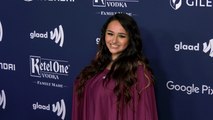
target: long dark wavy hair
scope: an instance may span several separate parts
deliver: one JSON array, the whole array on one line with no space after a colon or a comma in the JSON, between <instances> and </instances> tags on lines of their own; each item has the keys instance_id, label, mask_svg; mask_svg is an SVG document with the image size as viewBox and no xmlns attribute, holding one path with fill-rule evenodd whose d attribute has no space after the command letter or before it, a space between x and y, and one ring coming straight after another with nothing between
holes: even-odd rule
<instances>
[{"instance_id":1,"label":"long dark wavy hair","mask_svg":"<svg viewBox=\"0 0 213 120\"><path fill-rule=\"evenodd\" d=\"M150 67L148 66L148 62L144 55L142 53L142 42L139 29L136 22L132 17L128 15L123 13L119 13L114 15L109 18L103 26L101 32L100 42L99 44L98 51L95 58L91 61L91 64L85 67L82 71L77 77L78 83L76 90L77 90L79 99L81 98L84 91L85 83L97 74L103 71L110 63L112 61L111 54L106 45L105 40L106 28L107 30L108 24L112 21L117 20L127 32L129 36L129 43L126 49L114 60L110 70L106 76L106 78L104 82L105 84L103 85L107 85L108 81L112 79L115 80L116 85L115 86L113 91L117 97L117 100L119 104L121 100L121 98L124 98L125 103L128 103L131 99L132 97L130 92L131 88L137 81L137 74L136 72L139 64L142 64L146 70L150 71L151 75L151 77L148 77L148 75L145 75L149 81L150 84L152 80L152 74Z\"/></svg>"}]
</instances>

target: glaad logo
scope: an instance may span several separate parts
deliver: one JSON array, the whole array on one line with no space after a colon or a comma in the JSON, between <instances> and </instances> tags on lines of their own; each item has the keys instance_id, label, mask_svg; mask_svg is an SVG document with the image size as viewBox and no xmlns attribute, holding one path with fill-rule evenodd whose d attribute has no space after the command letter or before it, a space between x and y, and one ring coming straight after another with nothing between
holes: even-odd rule
<instances>
[{"instance_id":1,"label":"glaad logo","mask_svg":"<svg viewBox=\"0 0 213 120\"><path fill-rule=\"evenodd\" d=\"M185 5L188 7L192 7L207 8L212 7L212 0L185 0ZM181 1L183 0L170 0L170 6L175 10L179 9L184 2Z\"/></svg>"},{"instance_id":2,"label":"glaad logo","mask_svg":"<svg viewBox=\"0 0 213 120\"><path fill-rule=\"evenodd\" d=\"M39 56L35 56L31 55L30 58L30 75L33 77L37 77L41 78L41 77L45 78L54 79L59 79L59 76L68 76L69 74L69 69L70 65L68 65L68 61L61 60L57 60L53 59L42 58Z\"/></svg>"},{"instance_id":3,"label":"glaad logo","mask_svg":"<svg viewBox=\"0 0 213 120\"><path fill-rule=\"evenodd\" d=\"M200 43L198 43L195 45L189 45L185 44L182 42L178 43L180 44L175 44L174 46L174 50L178 52L178 51L182 50L187 51L200 51ZM212 57L213 57L213 39L211 39L210 38L209 43L207 46L207 42L203 43L203 51L204 53L208 53L209 51L209 56Z\"/></svg>"},{"instance_id":4,"label":"glaad logo","mask_svg":"<svg viewBox=\"0 0 213 120\"><path fill-rule=\"evenodd\" d=\"M0 43L2 41L3 35L3 30L2 25L0 20Z\"/></svg>"},{"instance_id":5,"label":"glaad logo","mask_svg":"<svg viewBox=\"0 0 213 120\"><path fill-rule=\"evenodd\" d=\"M50 39L55 41L56 44L59 44L60 47L63 47L64 39L64 31L62 25L59 25L59 28L55 28L54 31L50 31L49 33L47 32L43 33L39 33L34 30L34 31L30 33L30 37L31 39L38 38L46 39L50 38Z\"/></svg>"},{"instance_id":6,"label":"glaad logo","mask_svg":"<svg viewBox=\"0 0 213 120\"><path fill-rule=\"evenodd\" d=\"M63 99L61 99L59 103L59 101L57 102L55 103L57 104L52 104L52 106L49 105L51 104L46 105L42 105L37 102L36 103L32 105L34 111L35 110L39 109L42 110L51 111L52 109L52 112L57 113L57 116L61 116L61 119L64 120L66 115L66 107L65 103Z\"/></svg>"},{"instance_id":7,"label":"glaad logo","mask_svg":"<svg viewBox=\"0 0 213 120\"><path fill-rule=\"evenodd\" d=\"M186 50L195 51L199 51L200 44L198 43L195 45L189 45L185 44L182 42L178 43L180 44L176 44L174 45L175 51Z\"/></svg>"},{"instance_id":8,"label":"glaad logo","mask_svg":"<svg viewBox=\"0 0 213 120\"><path fill-rule=\"evenodd\" d=\"M62 98L61 102L60 100L61 104L58 102L55 102L57 103L52 105L52 110L53 112L57 112L57 116L61 116L61 119L64 120L66 115L66 108L64 100Z\"/></svg>"},{"instance_id":9,"label":"glaad logo","mask_svg":"<svg viewBox=\"0 0 213 120\"><path fill-rule=\"evenodd\" d=\"M170 6L175 10L179 9L180 8L182 4L182 0L170 0Z\"/></svg>"},{"instance_id":10,"label":"glaad logo","mask_svg":"<svg viewBox=\"0 0 213 120\"><path fill-rule=\"evenodd\" d=\"M6 96L4 90L1 90L0 97L0 107L1 105L3 110L4 109L6 108Z\"/></svg>"},{"instance_id":11,"label":"glaad logo","mask_svg":"<svg viewBox=\"0 0 213 120\"><path fill-rule=\"evenodd\" d=\"M100 38L96 38L96 44L98 45L100 42Z\"/></svg>"},{"instance_id":12,"label":"glaad logo","mask_svg":"<svg viewBox=\"0 0 213 120\"><path fill-rule=\"evenodd\" d=\"M206 53L210 51L209 56L212 57L213 57L213 39L210 39L209 42L208 46L206 42L204 43L203 44L203 52Z\"/></svg>"}]
</instances>

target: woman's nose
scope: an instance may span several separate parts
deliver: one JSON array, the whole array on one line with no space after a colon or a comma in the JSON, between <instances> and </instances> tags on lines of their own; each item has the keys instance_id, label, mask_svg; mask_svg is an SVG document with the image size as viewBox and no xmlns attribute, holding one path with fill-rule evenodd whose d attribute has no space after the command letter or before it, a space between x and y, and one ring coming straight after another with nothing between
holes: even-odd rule
<instances>
[{"instance_id":1,"label":"woman's nose","mask_svg":"<svg viewBox=\"0 0 213 120\"><path fill-rule=\"evenodd\" d=\"M112 43L116 43L117 41L117 36L113 36L112 41Z\"/></svg>"}]
</instances>

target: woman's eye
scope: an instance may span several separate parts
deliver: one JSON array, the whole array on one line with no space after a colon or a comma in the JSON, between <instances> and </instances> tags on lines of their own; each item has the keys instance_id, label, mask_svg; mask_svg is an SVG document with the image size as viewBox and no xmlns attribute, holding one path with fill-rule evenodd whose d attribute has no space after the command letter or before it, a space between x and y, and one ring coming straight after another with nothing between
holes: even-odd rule
<instances>
[{"instance_id":1,"label":"woman's eye","mask_svg":"<svg viewBox=\"0 0 213 120\"><path fill-rule=\"evenodd\" d=\"M112 33L108 33L106 34L112 36L114 34Z\"/></svg>"},{"instance_id":2,"label":"woman's eye","mask_svg":"<svg viewBox=\"0 0 213 120\"><path fill-rule=\"evenodd\" d=\"M119 35L120 38L126 38L126 36L124 35Z\"/></svg>"}]
</instances>

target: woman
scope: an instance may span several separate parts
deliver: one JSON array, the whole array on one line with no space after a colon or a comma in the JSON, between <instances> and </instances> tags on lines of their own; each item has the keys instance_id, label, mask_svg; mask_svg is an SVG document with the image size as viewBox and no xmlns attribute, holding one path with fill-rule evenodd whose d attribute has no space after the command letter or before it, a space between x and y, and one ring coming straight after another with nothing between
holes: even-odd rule
<instances>
[{"instance_id":1,"label":"woman","mask_svg":"<svg viewBox=\"0 0 213 120\"><path fill-rule=\"evenodd\" d=\"M96 56L94 60L92 60L91 64L84 68L81 73L77 77L77 79L75 83L73 95L72 114L72 120L158 120L157 113L152 74L150 69L145 58L142 53L142 46L139 29L134 19L126 14L115 14L109 18L103 26L101 35L101 39L99 44L99 48Z\"/></svg>"}]
</instances>

